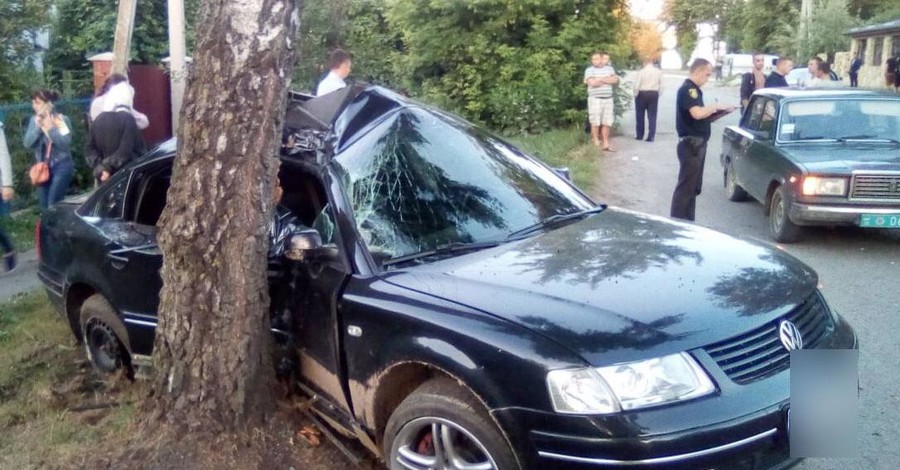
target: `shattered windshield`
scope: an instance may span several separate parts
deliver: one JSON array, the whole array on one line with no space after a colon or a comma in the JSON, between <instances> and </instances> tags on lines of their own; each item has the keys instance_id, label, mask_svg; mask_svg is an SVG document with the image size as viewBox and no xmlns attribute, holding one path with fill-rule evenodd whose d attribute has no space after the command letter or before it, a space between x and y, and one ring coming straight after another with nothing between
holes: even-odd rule
<instances>
[{"instance_id":1,"label":"shattered windshield","mask_svg":"<svg viewBox=\"0 0 900 470\"><path fill-rule=\"evenodd\" d=\"M408 108L393 114L339 155L335 161L347 199L353 209L358 231L376 260L380 262L416 254L451 244L473 244L502 240L511 234L555 215L577 212L592 207L592 203L548 170L489 134L454 118L414 108Z\"/></svg>"}]
</instances>

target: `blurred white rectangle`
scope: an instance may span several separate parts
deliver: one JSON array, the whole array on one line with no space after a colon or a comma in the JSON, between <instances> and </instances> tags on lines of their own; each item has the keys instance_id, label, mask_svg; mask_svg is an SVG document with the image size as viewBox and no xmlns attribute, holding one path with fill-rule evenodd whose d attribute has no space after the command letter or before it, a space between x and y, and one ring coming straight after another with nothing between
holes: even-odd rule
<instances>
[{"instance_id":1,"label":"blurred white rectangle","mask_svg":"<svg viewBox=\"0 0 900 470\"><path fill-rule=\"evenodd\" d=\"M858 453L858 350L800 350L790 352L791 398L789 422L790 457L856 457Z\"/></svg>"}]
</instances>

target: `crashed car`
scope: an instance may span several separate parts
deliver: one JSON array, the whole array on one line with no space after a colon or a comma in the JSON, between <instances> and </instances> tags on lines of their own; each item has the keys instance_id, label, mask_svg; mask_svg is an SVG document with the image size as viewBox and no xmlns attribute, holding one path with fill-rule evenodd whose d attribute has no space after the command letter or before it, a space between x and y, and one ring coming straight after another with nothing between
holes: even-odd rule
<instances>
[{"instance_id":1,"label":"crashed car","mask_svg":"<svg viewBox=\"0 0 900 470\"><path fill-rule=\"evenodd\" d=\"M743 201L751 198L762 203L766 209L770 236L776 241L786 243L800 240L807 226L853 225L865 228L900 229L900 96L871 91L820 89L763 89L754 94L739 124L724 130L721 158L726 196L732 201Z\"/></svg>"},{"instance_id":2,"label":"crashed car","mask_svg":"<svg viewBox=\"0 0 900 470\"><path fill-rule=\"evenodd\" d=\"M300 388L317 397L313 409L344 435L356 437L391 468L458 468L531 469L621 466L691 468L778 468L788 465L789 351L798 347L814 349L856 348L855 331L823 300L814 271L783 251L692 225L597 204L556 172L481 128L378 87L348 88L315 99L293 94L287 114L280 178L284 191L282 203L319 236L306 237L297 259L282 259L272 276L272 332L279 340L279 373L293 375ZM40 275L54 303L99 370L134 366L152 354L162 257L156 243L157 219L164 207L176 145L170 142L123 169L89 197L58 204L45 215L39 228Z\"/></svg>"}]
</instances>

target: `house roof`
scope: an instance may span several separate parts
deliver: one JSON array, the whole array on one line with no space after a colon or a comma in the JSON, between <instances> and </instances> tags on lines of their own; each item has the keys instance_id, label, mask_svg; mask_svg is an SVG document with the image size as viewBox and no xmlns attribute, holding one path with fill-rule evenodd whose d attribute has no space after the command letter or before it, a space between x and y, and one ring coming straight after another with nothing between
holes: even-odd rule
<instances>
[{"instance_id":1,"label":"house roof","mask_svg":"<svg viewBox=\"0 0 900 470\"><path fill-rule=\"evenodd\" d=\"M859 27L851 29L844 34L854 37L863 37L888 34L894 32L900 33L900 18L899 18L883 23Z\"/></svg>"}]
</instances>

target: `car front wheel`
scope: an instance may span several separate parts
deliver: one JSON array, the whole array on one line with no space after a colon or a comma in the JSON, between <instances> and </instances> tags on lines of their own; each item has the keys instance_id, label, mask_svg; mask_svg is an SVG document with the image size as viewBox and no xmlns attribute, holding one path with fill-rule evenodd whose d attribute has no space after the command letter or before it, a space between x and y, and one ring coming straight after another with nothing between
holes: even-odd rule
<instances>
[{"instance_id":1,"label":"car front wheel","mask_svg":"<svg viewBox=\"0 0 900 470\"><path fill-rule=\"evenodd\" d=\"M133 376L128 350L126 346L127 332L123 323L107 300L99 294L95 294L87 299L82 306L80 318L85 350L88 358L94 368L104 374L112 374L120 369L124 370L129 377Z\"/></svg>"},{"instance_id":2,"label":"car front wheel","mask_svg":"<svg viewBox=\"0 0 900 470\"><path fill-rule=\"evenodd\" d=\"M503 435L479 401L469 391L450 379L440 378L426 382L401 402L389 419L385 431L383 448L388 468L393 470L404 469L496 469L503 470L521 468Z\"/></svg>"},{"instance_id":3,"label":"car front wheel","mask_svg":"<svg viewBox=\"0 0 900 470\"><path fill-rule=\"evenodd\" d=\"M789 217L789 208L785 196L785 190L783 186L779 186L774 192L772 196L769 215L769 230L772 237L776 242L789 243L796 242L800 237L802 233L802 228L791 221Z\"/></svg>"},{"instance_id":4,"label":"car front wheel","mask_svg":"<svg viewBox=\"0 0 900 470\"><path fill-rule=\"evenodd\" d=\"M739 202L747 200L747 193L737 182L733 164L730 159L728 160L725 168L724 179L724 185L726 196L730 201Z\"/></svg>"}]
</instances>

